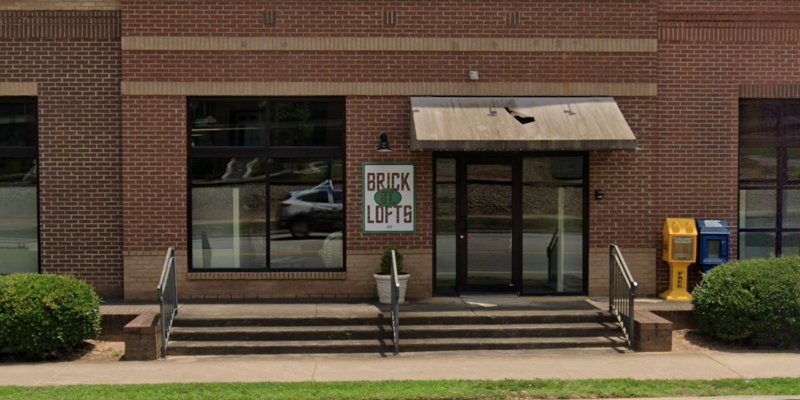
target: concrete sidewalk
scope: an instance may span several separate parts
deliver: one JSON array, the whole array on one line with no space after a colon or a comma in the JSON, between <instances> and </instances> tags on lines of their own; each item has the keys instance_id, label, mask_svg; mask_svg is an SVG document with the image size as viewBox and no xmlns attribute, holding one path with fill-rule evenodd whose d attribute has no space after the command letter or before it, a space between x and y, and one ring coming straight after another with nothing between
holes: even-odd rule
<instances>
[{"instance_id":1,"label":"concrete sidewalk","mask_svg":"<svg viewBox=\"0 0 800 400\"><path fill-rule=\"evenodd\" d=\"M654 379L716 379L729 378L800 377L800 353L751 352L747 353L717 352L677 353L621 353L606 349L592 350L550 350L546 351L407 353L400 356L352 355L183 357L147 362L100 362L84 361L49 363L0 364L0 385L34 386L84 384L143 384L179 382L348 381L459 379L592 379L615 378Z\"/></svg>"}]
</instances>

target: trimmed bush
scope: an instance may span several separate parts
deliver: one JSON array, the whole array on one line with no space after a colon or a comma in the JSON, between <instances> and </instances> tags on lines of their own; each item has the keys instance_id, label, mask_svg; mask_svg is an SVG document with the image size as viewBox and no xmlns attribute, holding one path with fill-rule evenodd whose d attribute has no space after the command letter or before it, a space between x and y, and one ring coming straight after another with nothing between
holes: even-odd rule
<instances>
[{"instance_id":1,"label":"trimmed bush","mask_svg":"<svg viewBox=\"0 0 800 400\"><path fill-rule=\"evenodd\" d=\"M381 260L379 272L379 275L391 275L392 261L391 249L386 249L383 254ZM395 250L397 270L397 274L403 274L403 257L399 250Z\"/></svg>"},{"instance_id":2,"label":"trimmed bush","mask_svg":"<svg viewBox=\"0 0 800 400\"><path fill-rule=\"evenodd\" d=\"M0 353L28 359L40 359L58 356L74 351L87 339L99 337L101 323L99 309L99 298L90 285L69 276L26 274L13 274L6 276L0 276Z\"/></svg>"},{"instance_id":3,"label":"trimmed bush","mask_svg":"<svg viewBox=\"0 0 800 400\"><path fill-rule=\"evenodd\" d=\"M788 257L784 258L758 259L735 261L711 270L693 292L693 300L697 325L701 331L720 339L744 342L765 346L791 347L800 345L800 257Z\"/></svg>"}]
</instances>

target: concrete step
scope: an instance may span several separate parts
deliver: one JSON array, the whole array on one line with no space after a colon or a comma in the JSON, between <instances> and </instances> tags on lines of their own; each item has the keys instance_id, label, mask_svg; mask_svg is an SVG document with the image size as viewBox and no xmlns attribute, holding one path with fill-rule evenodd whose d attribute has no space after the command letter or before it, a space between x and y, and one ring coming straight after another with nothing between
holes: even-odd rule
<instances>
[{"instance_id":1,"label":"concrete step","mask_svg":"<svg viewBox=\"0 0 800 400\"><path fill-rule=\"evenodd\" d=\"M173 326L178 327L230 327L253 326L277 326L281 327L298 326L352 326L356 325L367 326L374 326L384 324L391 325L391 319L388 315L384 318L380 313L373 317L356 316L354 317L318 317L314 316L280 317L241 317L237 316L225 317L183 317L179 314L175 320Z\"/></svg>"},{"instance_id":2,"label":"concrete step","mask_svg":"<svg viewBox=\"0 0 800 400\"><path fill-rule=\"evenodd\" d=\"M340 341L333 340L320 342L308 341L230 341L224 342L210 341L170 341L168 352L170 356L193 355L229 355L252 354L312 354L335 353L366 353L387 354L392 352L391 341L365 340L346 340ZM526 349L586 348L605 347L624 347L624 341L617 337L581 337L577 338L462 338L416 339L401 340L400 352L435 351L501 350Z\"/></svg>"},{"instance_id":3,"label":"concrete step","mask_svg":"<svg viewBox=\"0 0 800 400\"><path fill-rule=\"evenodd\" d=\"M312 340L316 341L329 340L377 340L381 338L388 338L392 337L391 326L375 325L357 325L351 326L343 325L341 326L222 326L200 327L174 327L170 335L171 340L182 341L295 341Z\"/></svg>"},{"instance_id":4,"label":"concrete step","mask_svg":"<svg viewBox=\"0 0 800 400\"><path fill-rule=\"evenodd\" d=\"M613 316L605 312L599 311L539 311L529 312L508 311L490 313L454 312L437 313L425 312L401 312L401 325L467 325L490 324L534 324L557 323L596 322L614 322ZM361 316L350 317L346 316L326 317L313 316L283 317L239 317L235 316L206 318L200 317L183 317L179 314L173 326L185 327L238 326L319 326L390 325L390 314L377 314L375 317Z\"/></svg>"},{"instance_id":5,"label":"concrete step","mask_svg":"<svg viewBox=\"0 0 800 400\"><path fill-rule=\"evenodd\" d=\"M391 328L387 326L357 326L290 326L282 327L272 326L174 327L171 333L171 339L177 341L217 341L318 340L354 340L391 338ZM579 337L612 335L620 329L613 323L555 323L553 324L504 324L462 325L401 325L401 334L403 338L450 338L483 337Z\"/></svg>"}]
</instances>

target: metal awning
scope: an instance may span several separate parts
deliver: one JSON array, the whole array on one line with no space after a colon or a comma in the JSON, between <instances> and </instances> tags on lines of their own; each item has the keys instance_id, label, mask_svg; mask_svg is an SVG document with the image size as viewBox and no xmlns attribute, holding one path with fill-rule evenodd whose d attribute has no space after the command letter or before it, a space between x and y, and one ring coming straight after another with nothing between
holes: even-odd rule
<instances>
[{"instance_id":1,"label":"metal awning","mask_svg":"<svg viewBox=\"0 0 800 400\"><path fill-rule=\"evenodd\" d=\"M635 137L613 98L607 97L412 97L411 150L506 151L529 150L562 150L635 149L637 144Z\"/></svg>"}]
</instances>

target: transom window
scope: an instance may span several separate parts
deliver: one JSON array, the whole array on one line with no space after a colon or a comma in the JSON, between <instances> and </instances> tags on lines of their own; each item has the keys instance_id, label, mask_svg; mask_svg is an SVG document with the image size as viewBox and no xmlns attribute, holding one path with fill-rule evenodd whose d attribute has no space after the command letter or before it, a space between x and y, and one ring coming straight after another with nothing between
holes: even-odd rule
<instances>
[{"instance_id":1,"label":"transom window","mask_svg":"<svg viewBox=\"0 0 800 400\"><path fill-rule=\"evenodd\" d=\"M191 265L192 270L342 270L344 265L343 149L345 125L344 99L337 98L190 98L188 102L189 168L190 181Z\"/></svg>"},{"instance_id":2,"label":"transom window","mask_svg":"<svg viewBox=\"0 0 800 400\"><path fill-rule=\"evenodd\" d=\"M739 259L788 255L800 255L800 100L780 100L744 99L740 101L739 116Z\"/></svg>"},{"instance_id":3,"label":"transom window","mask_svg":"<svg viewBox=\"0 0 800 400\"><path fill-rule=\"evenodd\" d=\"M39 272L38 189L36 98L0 98L0 274L19 273L35 273Z\"/></svg>"}]
</instances>

